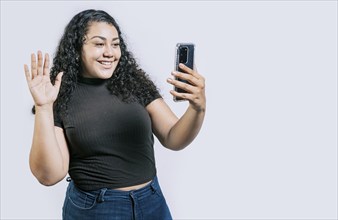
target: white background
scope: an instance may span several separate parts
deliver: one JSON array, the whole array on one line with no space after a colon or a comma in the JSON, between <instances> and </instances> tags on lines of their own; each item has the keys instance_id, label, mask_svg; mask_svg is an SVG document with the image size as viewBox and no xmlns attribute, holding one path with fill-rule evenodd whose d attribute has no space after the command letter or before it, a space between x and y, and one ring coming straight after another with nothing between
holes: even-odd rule
<instances>
[{"instance_id":1,"label":"white background","mask_svg":"<svg viewBox=\"0 0 338 220\"><path fill-rule=\"evenodd\" d=\"M174 219L337 219L337 1L178 1L168 2L142 1L113 2L67 1L1 1L1 219L60 219L66 184L65 180L52 187L45 187L39 184L29 171L28 158L32 136L34 117L30 112L33 102L26 84L22 65L30 63L30 54L40 49L53 55L64 28L75 14L88 8L103 9L116 18L132 51L142 67L148 72L159 87L165 99L179 117L187 107L187 103L174 103L169 93L171 86L166 83L174 64L174 49L177 42L194 42L196 46L196 62L199 72L205 76L207 85L207 113L203 127L199 135L189 147L179 152L169 151L156 142L155 149L159 179Z\"/></svg>"}]
</instances>

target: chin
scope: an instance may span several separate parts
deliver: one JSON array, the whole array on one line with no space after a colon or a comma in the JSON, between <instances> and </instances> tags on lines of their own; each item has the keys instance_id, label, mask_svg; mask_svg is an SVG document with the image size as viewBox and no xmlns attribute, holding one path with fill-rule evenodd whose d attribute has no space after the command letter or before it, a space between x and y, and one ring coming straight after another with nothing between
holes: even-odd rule
<instances>
[{"instance_id":1,"label":"chin","mask_svg":"<svg viewBox=\"0 0 338 220\"><path fill-rule=\"evenodd\" d=\"M113 73L113 72L109 73L100 73L98 74L98 78L104 79L108 79L112 77Z\"/></svg>"},{"instance_id":2,"label":"chin","mask_svg":"<svg viewBox=\"0 0 338 220\"><path fill-rule=\"evenodd\" d=\"M108 79L112 77L113 74L108 74L110 75L106 75L99 77L103 79Z\"/></svg>"}]
</instances>

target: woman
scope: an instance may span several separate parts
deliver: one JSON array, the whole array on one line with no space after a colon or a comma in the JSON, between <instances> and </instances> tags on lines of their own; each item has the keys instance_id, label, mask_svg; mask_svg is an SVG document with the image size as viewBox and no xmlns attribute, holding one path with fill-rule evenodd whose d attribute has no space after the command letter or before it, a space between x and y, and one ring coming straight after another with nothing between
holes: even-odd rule
<instances>
[{"instance_id":1,"label":"woman","mask_svg":"<svg viewBox=\"0 0 338 220\"><path fill-rule=\"evenodd\" d=\"M176 72L171 73L176 77L189 81L191 86L174 79L168 79L168 83L188 91L185 93L169 92L174 96L188 100L189 106L184 115L178 119L161 97L156 87L143 70L139 68L132 55L127 49L118 25L110 15L101 10L86 10L74 16L67 26L59 44L53 63L53 67L49 70L50 63L48 53L43 57L41 51L31 55L31 71L26 64L24 68L29 88L34 101L35 123L30 158L30 167L33 174L43 185L49 186L58 183L69 173L70 178L63 209L63 219L171 219L171 215L157 180L153 146L153 132L162 145L172 150L181 150L193 141L201 128L205 113L206 103L204 88L204 78L194 70L183 65L179 66L188 74Z\"/></svg>"}]
</instances>

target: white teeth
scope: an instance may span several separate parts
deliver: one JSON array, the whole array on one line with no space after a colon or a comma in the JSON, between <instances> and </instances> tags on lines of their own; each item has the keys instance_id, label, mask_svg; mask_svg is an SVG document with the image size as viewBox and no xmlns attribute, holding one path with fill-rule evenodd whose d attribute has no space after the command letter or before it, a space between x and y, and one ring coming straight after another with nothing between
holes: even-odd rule
<instances>
[{"instance_id":1,"label":"white teeth","mask_svg":"<svg viewBox=\"0 0 338 220\"><path fill-rule=\"evenodd\" d=\"M111 62L102 61L101 63L100 61L101 64L106 65L111 65L113 63Z\"/></svg>"}]
</instances>

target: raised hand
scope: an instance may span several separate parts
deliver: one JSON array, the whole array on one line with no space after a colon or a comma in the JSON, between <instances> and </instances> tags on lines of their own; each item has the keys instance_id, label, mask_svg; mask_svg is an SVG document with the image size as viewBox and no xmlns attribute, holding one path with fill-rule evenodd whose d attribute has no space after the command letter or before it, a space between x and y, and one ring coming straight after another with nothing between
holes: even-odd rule
<instances>
[{"instance_id":1,"label":"raised hand","mask_svg":"<svg viewBox=\"0 0 338 220\"><path fill-rule=\"evenodd\" d=\"M205 80L203 76L199 74L196 70L193 70L181 63L179 67L186 73L177 72L177 71L172 72L172 75L181 79L188 81L190 85L186 83L173 79L168 79L168 82L178 88L180 88L186 91L188 92L186 93L179 93L173 90L169 92L172 94L172 95L189 101L191 106L196 110L199 111L205 111L206 106L205 87Z\"/></svg>"},{"instance_id":2,"label":"raised hand","mask_svg":"<svg viewBox=\"0 0 338 220\"><path fill-rule=\"evenodd\" d=\"M56 99L60 88L62 75L63 73L61 72L57 75L54 86L50 81L49 56L47 52L43 62L43 56L41 51L38 51L37 56L37 61L35 53L31 54L31 73L26 63L24 66L24 70L26 77L27 82L36 107L41 107L47 105L51 105Z\"/></svg>"}]
</instances>

